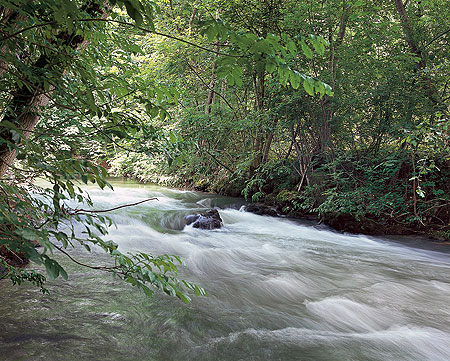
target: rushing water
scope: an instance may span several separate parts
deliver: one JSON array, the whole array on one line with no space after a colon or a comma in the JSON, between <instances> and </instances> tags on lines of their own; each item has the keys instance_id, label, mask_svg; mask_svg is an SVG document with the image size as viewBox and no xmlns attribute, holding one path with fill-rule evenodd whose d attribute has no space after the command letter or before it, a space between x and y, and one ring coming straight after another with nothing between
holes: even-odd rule
<instances>
[{"instance_id":1,"label":"rushing water","mask_svg":"<svg viewBox=\"0 0 450 361\"><path fill-rule=\"evenodd\" d=\"M13 287L8 283L0 282L0 360L293 360L450 360L450 260L446 253L407 247L397 243L362 236L344 235L285 219L265 217L239 211L240 200L128 183L116 186L115 192L91 189L89 193L97 206L107 208L152 197L160 200L118 210L112 216L119 227L110 230L110 237L125 251L140 250L156 254L169 253L181 255L187 264L182 270L182 277L196 282L208 291L208 297L194 298L189 306L162 294L149 299L140 292L104 274L84 269L61 259L70 273L70 280L49 282L51 295L42 295L32 286ZM183 215L218 206L225 225L222 230L208 231L183 226ZM85 262L102 263L104 256L94 251L92 255L77 249L77 257Z\"/></svg>"}]
</instances>

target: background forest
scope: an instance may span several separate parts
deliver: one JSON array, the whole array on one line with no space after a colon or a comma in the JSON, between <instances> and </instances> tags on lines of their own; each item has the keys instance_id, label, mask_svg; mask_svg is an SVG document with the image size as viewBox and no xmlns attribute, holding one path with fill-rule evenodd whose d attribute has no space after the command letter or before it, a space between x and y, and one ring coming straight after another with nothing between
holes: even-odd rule
<instances>
[{"instance_id":1,"label":"background forest","mask_svg":"<svg viewBox=\"0 0 450 361\"><path fill-rule=\"evenodd\" d=\"M150 36L141 43L147 54L136 60L141 71L154 81L161 82L179 92L179 103L165 108L171 116L152 124L170 133L169 148L158 155L146 155L117 149L106 155L114 174L134 176L145 181L153 181L234 195L244 195L248 200L265 202L277 206L279 212L290 215L314 215L340 230L370 233L409 233L413 231L425 231L438 238L448 238L449 212L449 159L448 118L450 69L448 45L450 35L448 1L226 1L160 4L168 17L157 26L165 31L210 49L188 46L176 40ZM286 46L281 60L276 54L265 53L268 39L277 38ZM223 26L235 36L246 34L248 43L239 43L223 34ZM335 94L325 94L325 89L311 83L305 75L328 84ZM240 54L249 50L260 54L235 60L224 54ZM284 65L303 74L301 80L284 74Z\"/></svg>"},{"instance_id":2,"label":"background forest","mask_svg":"<svg viewBox=\"0 0 450 361\"><path fill-rule=\"evenodd\" d=\"M42 275L12 267L11 253L42 263L51 277L66 276L62 267L45 252L37 252L29 241L39 239L45 250L64 250L75 240L89 248L89 243L100 245L117 263L106 269L150 293L147 283L185 300L181 287L167 273L176 272L176 259L139 254L131 257L121 254L113 243L102 239L109 219L91 215L85 208L70 209L64 201L71 199L90 204L88 196L77 185L77 180L108 187L106 167L111 175L123 175L150 182L246 197L249 201L266 203L291 216L312 216L340 230L368 233L425 233L436 238L449 239L450 203L449 85L450 81L450 4L447 0L323 1L242 0L224 1L140 1L0 0L0 111L1 241L3 266L15 283L27 279L42 285ZM88 240L59 230L59 224L73 220L85 222ZM46 178L53 186L39 189L31 184L36 177ZM183 284L199 295L204 291L189 283Z\"/></svg>"}]
</instances>

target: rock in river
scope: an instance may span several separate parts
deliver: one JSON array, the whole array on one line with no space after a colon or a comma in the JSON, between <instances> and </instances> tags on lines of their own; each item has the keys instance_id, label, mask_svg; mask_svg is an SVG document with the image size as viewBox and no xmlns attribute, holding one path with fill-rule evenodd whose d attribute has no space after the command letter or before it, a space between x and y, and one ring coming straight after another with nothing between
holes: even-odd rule
<instances>
[{"instance_id":1,"label":"rock in river","mask_svg":"<svg viewBox=\"0 0 450 361\"><path fill-rule=\"evenodd\" d=\"M260 215L266 215L274 217L278 217L279 215L276 209L275 208L264 204L258 203L251 203L246 206L245 207L245 211Z\"/></svg>"},{"instance_id":2,"label":"rock in river","mask_svg":"<svg viewBox=\"0 0 450 361\"><path fill-rule=\"evenodd\" d=\"M207 211L200 214L191 215L185 216L186 223L187 225L192 224L194 228L206 229L210 230L220 228L222 227L223 223L218 211L216 209L212 209Z\"/></svg>"}]
</instances>

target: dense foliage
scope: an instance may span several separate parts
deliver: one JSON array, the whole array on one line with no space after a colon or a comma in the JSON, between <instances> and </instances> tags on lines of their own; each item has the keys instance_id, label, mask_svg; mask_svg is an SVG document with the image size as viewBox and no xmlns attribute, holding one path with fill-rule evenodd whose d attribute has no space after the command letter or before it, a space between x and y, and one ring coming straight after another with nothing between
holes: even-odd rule
<instances>
[{"instance_id":1,"label":"dense foliage","mask_svg":"<svg viewBox=\"0 0 450 361\"><path fill-rule=\"evenodd\" d=\"M299 2L295 1L248 1L206 2L192 6L172 7L165 3L165 8L173 14L173 19L160 25L168 32L190 36L191 41L210 41L222 52L234 51L232 40L216 36L217 30L192 27L192 18L200 23L214 10L218 20L236 33L250 33L255 37L276 37L287 40L286 65L332 86L334 94L314 93L306 82L297 90L295 79L290 79L293 87L285 87L283 68L271 68L270 55L241 61L242 79L237 83L221 70L230 62L226 57L196 48L181 47L178 41L160 43L155 37L149 38L158 67L142 65L144 71L154 71L154 78L169 80L180 92L180 104L170 109L171 119L162 125L178 134L172 141L187 151L180 153L184 160L169 167L158 157L129 159L120 154L111 162L116 173L135 175L144 180L166 181L229 194L246 196L250 200L268 202L278 206L280 211L292 215L315 215L339 229L371 233L401 233L424 232L439 238L449 238L449 115L449 16L446 1L364 1ZM134 164L152 163L146 170ZM164 55L174 51L178 52L176 58Z\"/></svg>"},{"instance_id":2,"label":"dense foliage","mask_svg":"<svg viewBox=\"0 0 450 361\"><path fill-rule=\"evenodd\" d=\"M116 244L106 239L111 220L101 215L107 210L92 210L92 203L80 184L96 183L100 187L111 186L106 179L107 173L100 165L100 157L108 151L118 148L127 149L119 140L127 138L127 145L137 152L151 152L163 138L163 132L147 122L157 115L163 120L167 110L162 105L173 101L177 94L169 88L161 87L153 78L131 76L140 72L136 55L143 52L133 39L154 30L153 19L158 8L156 4L131 1L115 1L108 4L101 1L23 1L0 1L0 109L1 113L0 132L0 278L10 278L14 284L31 281L46 292L44 271L50 278L69 277L52 253L58 252L81 264L71 256L70 249L78 244L89 250L94 246L102 248L111 258L110 264L84 266L111 273L151 295L154 287L188 302L186 290L190 289L197 295L205 294L203 290L194 284L176 279L178 263L183 262L176 255L122 254ZM37 269L23 268L30 260ZM37 186L36 177L46 181L43 186ZM81 233L76 231L81 223L84 229ZM137 27L145 24L146 28L140 31Z\"/></svg>"}]
</instances>

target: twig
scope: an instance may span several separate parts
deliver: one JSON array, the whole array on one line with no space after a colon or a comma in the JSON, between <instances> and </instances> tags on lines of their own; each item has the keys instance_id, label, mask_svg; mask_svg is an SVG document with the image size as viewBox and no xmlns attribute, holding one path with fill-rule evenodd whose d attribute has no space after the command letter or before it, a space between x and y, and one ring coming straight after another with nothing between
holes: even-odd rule
<instances>
[{"instance_id":1,"label":"twig","mask_svg":"<svg viewBox=\"0 0 450 361\"><path fill-rule=\"evenodd\" d=\"M4 193L5 197L5 199L7 206L11 213L11 211L12 211L9 198L8 194L4 188L2 187L0 187L0 190Z\"/></svg>"},{"instance_id":2,"label":"twig","mask_svg":"<svg viewBox=\"0 0 450 361\"><path fill-rule=\"evenodd\" d=\"M76 209L72 212L74 213L68 213L72 215L77 214L81 212L92 213L103 213L112 211L126 207L135 206L148 201L155 200L159 201L158 200L157 198L150 198L135 203L118 206L110 209L102 210L94 210Z\"/></svg>"},{"instance_id":3,"label":"twig","mask_svg":"<svg viewBox=\"0 0 450 361\"><path fill-rule=\"evenodd\" d=\"M2 42L14 37L22 33L32 29L34 28L41 27L48 25L52 25L56 24L56 21L52 21L43 23L37 24L35 24L31 26L24 28L20 30L1 39L0 38L0 42Z\"/></svg>"},{"instance_id":4,"label":"twig","mask_svg":"<svg viewBox=\"0 0 450 361\"><path fill-rule=\"evenodd\" d=\"M435 41L441 37L445 35L450 32L450 29L448 29L444 31L436 36L427 43L424 48L425 48L425 49Z\"/></svg>"},{"instance_id":5,"label":"twig","mask_svg":"<svg viewBox=\"0 0 450 361\"><path fill-rule=\"evenodd\" d=\"M53 243L51 244L62 253L67 256L70 260L79 265L89 268L93 269L102 270L106 271L111 272L118 267L97 266L94 266L82 263L83 262L80 262L74 258L66 251L61 247L58 246Z\"/></svg>"},{"instance_id":6,"label":"twig","mask_svg":"<svg viewBox=\"0 0 450 361\"><path fill-rule=\"evenodd\" d=\"M450 204L450 203L443 203L445 204L435 205L434 206L427 208L427 209L422 212L425 213L433 209L441 208L442 207L449 206Z\"/></svg>"},{"instance_id":7,"label":"twig","mask_svg":"<svg viewBox=\"0 0 450 361\"><path fill-rule=\"evenodd\" d=\"M99 18L93 18L89 19L78 19L73 21L80 22L106 22L115 23L135 28L144 32L150 33L168 38L179 41L206 51L220 55L231 57L240 58L245 57L244 55L240 55L228 54L212 50L184 39L171 35L162 33L148 29L140 27L136 27L135 24L123 21L109 19ZM43 23L34 25L23 29L1 39L0 38L0 42L2 42L34 28L57 24L56 20Z\"/></svg>"},{"instance_id":8,"label":"twig","mask_svg":"<svg viewBox=\"0 0 450 361\"><path fill-rule=\"evenodd\" d=\"M236 111L233 107L223 95L215 90L214 87L210 87L201 76L189 62L187 62L188 67L189 67L200 80L205 86L209 90L211 90L221 98L222 98L227 105L234 113L234 115L236 118L237 119Z\"/></svg>"},{"instance_id":9,"label":"twig","mask_svg":"<svg viewBox=\"0 0 450 361\"><path fill-rule=\"evenodd\" d=\"M123 21L109 19L97 18L93 18L89 19L80 19L74 21L83 22L108 22L115 23L135 28L144 32L153 34L176 40L200 49L219 55L238 58L243 58L247 56L243 55L237 55L224 53L207 48L203 46L175 36L155 31L141 27L136 27L135 24Z\"/></svg>"},{"instance_id":10,"label":"twig","mask_svg":"<svg viewBox=\"0 0 450 361\"><path fill-rule=\"evenodd\" d=\"M229 171L232 174L236 173L233 171L227 166L216 158L209 150L205 149L200 149L200 148L198 144L199 143L195 143L195 145L199 151L203 151L207 153L214 161L225 169Z\"/></svg>"}]
</instances>

